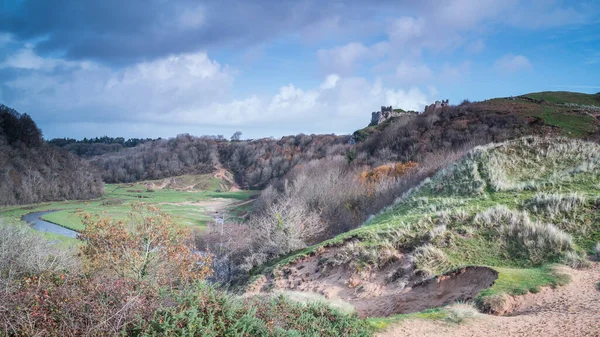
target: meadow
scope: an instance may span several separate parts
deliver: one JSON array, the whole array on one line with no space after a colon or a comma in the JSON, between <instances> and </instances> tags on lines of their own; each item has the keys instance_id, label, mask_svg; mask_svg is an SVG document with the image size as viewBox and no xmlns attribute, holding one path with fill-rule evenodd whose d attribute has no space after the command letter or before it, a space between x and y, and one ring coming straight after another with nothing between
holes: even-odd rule
<instances>
[{"instance_id":1,"label":"meadow","mask_svg":"<svg viewBox=\"0 0 600 337\"><path fill-rule=\"evenodd\" d=\"M189 175L173 178L135 183L117 184L106 184L104 196L95 200L79 201L63 201L51 202L22 206L12 206L0 208L0 217L7 218L12 221L19 221L23 215L34 212L53 210L58 210L42 217L45 220L76 231L80 231L84 229L81 217L85 214L89 214L109 217L115 219L125 219L131 210L131 205L140 202L157 206L166 213L175 217L178 223L202 230L212 221L215 212L226 213L237 221L241 220L251 205L251 198L257 192L249 191L220 191L223 184L219 179L209 175ZM56 235L48 234L51 238L56 239Z\"/></svg>"}]
</instances>

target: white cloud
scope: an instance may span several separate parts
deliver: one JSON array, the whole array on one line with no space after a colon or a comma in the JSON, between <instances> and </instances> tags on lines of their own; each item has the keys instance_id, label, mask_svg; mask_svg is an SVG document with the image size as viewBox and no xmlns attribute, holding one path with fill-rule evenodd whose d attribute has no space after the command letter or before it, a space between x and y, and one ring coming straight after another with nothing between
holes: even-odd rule
<instances>
[{"instance_id":1,"label":"white cloud","mask_svg":"<svg viewBox=\"0 0 600 337\"><path fill-rule=\"evenodd\" d=\"M26 45L25 48L18 50L12 54L7 56L0 64L0 69L5 68L12 68L36 70L52 70L59 66L75 67L84 63L78 62L74 62L53 58L44 58L37 55L34 51L32 45Z\"/></svg>"},{"instance_id":2,"label":"white cloud","mask_svg":"<svg viewBox=\"0 0 600 337\"><path fill-rule=\"evenodd\" d=\"M526 56L520 55L506 54L495 62L494 69L500 72L505 73L513 73L519 71L524 71L531 70L532 66L530 62Z\"/></svg>"},{"instance_id":3,"label":"white cloud","mask_svg":"<svg viewBox=\"0 0 600 337\"><path fill-rule=\"evenodd\" d=\"M340 79L340 76L336 74L329 74L320 86L321 89L323 90L335 88L335 87Z\"/></svg>"},{"instance_id":4,"label":"white cloud","mask_svg":"<svg viewBox=\"0 0 600 337\"><path fill-rule=\"evenodd\" d=\"M357 64L364 60L376 60L384 56L389 51L389 44L386 42L380 42L368 47L359 42L354 42L341 46L334 47L330 49L321 49L317 51L317 57L322 68L325 73L332 73L332 72L344 75L351 74Z\"/></svg>"},{"instance_id":5,"label":"white cloud","mask_svg":"<svg viewBox=\"0 0 600 337\"><path fill-rule=\"evenodd\" d=\"M413 64L403 61L396 67L396 74L399 79L403 82L408 83L420 83L429 80L433 78L433 73L430 68L423 64Z\"/></svg>"},{"instance_id":6,"label":"white cloud","mask_svg":"<svg viewBox=\"0 0 600 337\"><path fill-rule=\"evenodd\" d=\"M117 71L93 62L77 64L76 68L68 71L45 72L43 65L49 60L33 54L38 63L30 64L27 72L3 85L20 94L8 103L19 110L32 114L36 120L51 122L54 128L62 124L74 128L78 125L94 131L93 125L97 126L96 132L121 132L127 136L131 134L141 136L164 135L164 130L202 134L215 134L233 128L241 128L248 137L275 135L304 132L326 133L343 130L349 133L367 124L371 112L383 105L392 105L407 109L421 110L429 101L428 95L416 87L405 89L385 87L379 78L371 81L361 77L346 77L336 74L327 75L316 87L301 88L292 83L282 86L271 95L252 95L235 99L231 94L237 72L210 59L206 53L199 52L171 56L153 61L139 63Z\"/></svg>"},{"instance_id":7,"label":"white cloud","mask_svg":"<svg viewBox=\"0 0 600 337\"><path fill-rule=\"evenodd\" d=\"M516 0L457 0L437 3L426 10L424 8L417 16L403 16L395 20L388 28L387 32L389 40L395 49L399 50L404 54L415 56L420 56L425 49L437 52L450 52L466 43L472 35L477 36L483 33L484 22L497 19L508 9L516 4ZM476 48L482 49L482 41L480 41Z\"/></svg>"},{"instance_id":8,"label":"white cloud","mask_svg":"<svg viewBox=\"0 0 600 337\"><path fill-rule=\"evenodd\" d=\"M342 74L347 74L351 72L357 62L368 55L369 49L361 43L354 42L341 46L335 47L331 49L321 49L317 51L317 56L322 68L327 72L334 72Z\"/></svg>"}]
</instances>

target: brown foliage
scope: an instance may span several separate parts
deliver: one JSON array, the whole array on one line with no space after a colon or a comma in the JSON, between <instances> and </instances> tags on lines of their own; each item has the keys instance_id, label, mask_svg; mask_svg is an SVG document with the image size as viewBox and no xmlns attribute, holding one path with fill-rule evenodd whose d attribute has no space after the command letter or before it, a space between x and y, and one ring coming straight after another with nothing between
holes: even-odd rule
<instances>
[{"instance_id":1,"label":"brown foliage","mask_svg":"<svg viewBox=\"0 0 600 337\"><path fill-rule=\"evenodd\" d=\"M59 273L49 273L25 277L17 283L15 291L0 292L0 330L8 336L115 336L131 330L141 322L151 319L155 311L160 304L156 289L146 284L130 279L99 277L89 278L82 275L71 275Z\"/></svg>"},{"instance_id":2,"label":"brown foliage","mask_svg":"<svg viewBox=\"0 0 600 337\"><path fill-rule=\"evenodd\" d=\"M88 214L84 216L85 231L79 236L85 243L81 248L81 254L84 258L87 266L91 271L110 272L119 277L135 279L139 281L146 280L159 285L175 285L203 279L212 274L211 263L211 254L195 252L191 245L191 232L188 228L175 224L172 218L155 207L142 204L134 205L127 221L118 221L107 218L94 218Z\"/></svg>"},{"instance_id":3,"label":"brown foliage","mask_svg":"<svg viewBox=\"0 0 600 337\"><path fill-rule=\"evenodd\" d=\"M366 170L361 173L360 178L362 183L367 185L371 185L380 182L385 179L395 179L403 176L413 169L418 167L418 163L410 161L402 164L402 162L387 164L378 166L372 169Z\"/></svg>"}]
</instances>

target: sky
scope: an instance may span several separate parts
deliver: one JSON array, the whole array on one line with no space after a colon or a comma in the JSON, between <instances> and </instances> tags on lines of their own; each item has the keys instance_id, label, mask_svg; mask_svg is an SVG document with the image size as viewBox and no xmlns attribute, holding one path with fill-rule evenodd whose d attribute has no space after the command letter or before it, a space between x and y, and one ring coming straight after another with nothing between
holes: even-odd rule
<instances>
[{"instance_id":1,"label":"sky","mask_svg":"<svg viewBox=\"0 0 600 337\"><path fill-rule=\"evenodd\" d=\"M474 101L538 91L559 91L600 92L600 1L516 0L425 0L421 1L229 0L208 1L188 0L102 0L0 0L0 103L32 116L47 138L112 136L133 137L171 137L180 134L229 136L239 130L244 138L277 137L293 134L348 134L369 124L371 112L388 105L407 110L423 111L424 106L445 98L458 105L464 98Z\"/></svg>"}]
</instances>

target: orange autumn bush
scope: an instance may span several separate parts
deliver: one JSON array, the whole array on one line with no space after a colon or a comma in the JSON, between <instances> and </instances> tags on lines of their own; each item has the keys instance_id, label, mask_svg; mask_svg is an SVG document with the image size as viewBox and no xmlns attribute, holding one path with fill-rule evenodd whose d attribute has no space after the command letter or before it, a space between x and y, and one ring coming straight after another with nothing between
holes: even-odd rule
<instances>
[{"instance_id":1,"label":"orange autumn bush","mask_svg":"<svg viewBox=\"0 0 600 337\"><path fill-rule=\"evenodd\" d=\"M191 229L174 223L172 217L160 211L157 207L140 204L135 204L132 209L127 220L122 221L85 215L83 221L86 228L79 237L85 242L80 249L81 254L89 271L112 274L118 277L150 282L161 286L165 285L174 286L204 279L212 274L212 255L207 252L198 252L193 249Z\"/></svg>"},{"instance_id":2,"label":"orange autumn bush","mask_svg":"<svg viewBox=\"0 0 600 337\"><path fill-rule=\"evenodd\" d=\"M363 171L360 176L362 183L375 183L379 182L384 179L389 178L398 178L403 176L407 173L412 169L418 167L418 163L410 161L405 163L400 162L382 165L366 171Z\"/></svg>"}]
</instances>

